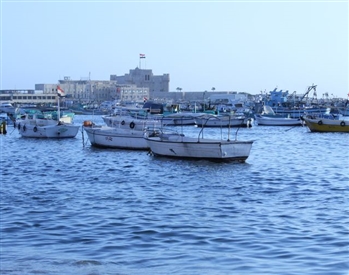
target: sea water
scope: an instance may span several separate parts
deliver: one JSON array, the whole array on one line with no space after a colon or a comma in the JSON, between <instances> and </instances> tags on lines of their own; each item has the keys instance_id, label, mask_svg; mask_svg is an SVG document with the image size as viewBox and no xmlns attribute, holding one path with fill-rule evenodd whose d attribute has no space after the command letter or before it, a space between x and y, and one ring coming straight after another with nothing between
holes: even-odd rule
<instances>
[{"instance_id":1,"label":"sea water","mask_svg":"<svg viewBox=\"0 0 349 275\"><path fill-rule=\"evenodd\" d=\"M92 148L85 133L81 130L76 138L62 140L21 138L16 129L9 127L7 136L1 136L1 215L0 274L7 274L184 274L348 274L349 242L348 224L349 218L348 196L349 176L348 134L338 133L310 133L306 127L272 127L255 125L251 128L232 129L228 137L244 140L254 140L250 156L245 163L219 163L201 160L186 160L155 157L143 151ZM88 118L102 124L101 117L75 116L75 123L81 124ZM189 135L196 135L198 130L194 125L177 129ZM205 136L221 136L220 129L206 129Z\"/></svg>"}]
</instances>

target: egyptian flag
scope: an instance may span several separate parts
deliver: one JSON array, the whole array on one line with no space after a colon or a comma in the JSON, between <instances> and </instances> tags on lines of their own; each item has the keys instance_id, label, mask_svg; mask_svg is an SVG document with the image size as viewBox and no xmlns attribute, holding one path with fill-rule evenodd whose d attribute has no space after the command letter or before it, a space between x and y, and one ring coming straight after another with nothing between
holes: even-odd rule
<instances>
[{"instance_id":1,"label":"egyptian flag","mask_svg":"<svg viewBox=\"0 0 349 275\"><path fill-rule=\"evenodd\" d=\"M140 54L140 58L146 58L145 55L146 54Z\"/></svg>"},{"instance_id":2,"label":"egyptian flag","mask_svg":"<svg viewBox=\"0 0 349 275\"><path fill-rule=\"evenodd\" d=\"M64 91L61 87L60 89L60 86L57 86L57 93L59 97L65 97L66 96Z\"/></svg>"}]
</instances>

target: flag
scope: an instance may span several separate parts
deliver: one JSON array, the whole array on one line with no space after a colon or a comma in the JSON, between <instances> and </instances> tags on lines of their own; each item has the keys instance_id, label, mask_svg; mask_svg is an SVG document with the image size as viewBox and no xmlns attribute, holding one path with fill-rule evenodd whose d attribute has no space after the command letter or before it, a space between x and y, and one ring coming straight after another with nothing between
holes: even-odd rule
<instances>
[{"instance_id":1,"label":"flag","mask_svg":"<svg viewBox=\"0 0 349 275\"><path fill-rule=\"evenodd\" d=\"M64 97L65 95L65 93L63 89L61 88L59 87L61 86L57 86L57 93L59 97Z\"/></svg>"},{"instance_id":2,"label":"flag","mask_svg":"<svg viewBox=\"0 0 349 275\"><path fill-rule=\"evenodd\" d=\"M140 58L146 58L145 55L146 54L140 54L140 56L139 54Z\"/></svg>"}]
</instances>

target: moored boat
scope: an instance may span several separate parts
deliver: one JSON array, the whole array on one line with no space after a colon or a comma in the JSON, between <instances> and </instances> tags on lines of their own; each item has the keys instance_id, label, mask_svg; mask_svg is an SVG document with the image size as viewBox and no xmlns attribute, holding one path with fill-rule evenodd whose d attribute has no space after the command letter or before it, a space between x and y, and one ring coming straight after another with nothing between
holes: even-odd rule
<instances>
[{"instance_id":1,"label":"moored boat","mask_svg":"<svg viewBox=\"0 0 349 275\"><path fill-rule=\"evenodd\" d=\"M150 149L153 155L177 158L205 159L219 161L235 161L244 162L249 156L253 141L241 141L236 139L232 140L230 139L228 130L228 138L204 138L203 133L204 127L202 127L197 137L192 137L186 136L182 133L180 134L176 131L163 129L165 128L146 131L145 138Z\"/></svg>"},{"instance_id":2,"label":"moored boat","mask_svg":"<svg viewBox=\"0 0 349 275\"><path fill-rule=\"evenodd\" d=\"M9 102L0 102L0 112L3 113L1 112L14 115L15 113L16 108Z\"/></svg>"},{"instance_id":3,"label":"moored boat","mask_svg":"<svg viewBox=\"0 0 349 275\"><path fill-rule=\"evenodd\" d=\"M302 118L311 132L340 132L349 133L349 120L339 119L333 119L321 117L306 116L302 117Z\"/></svg>"},{"instance_id":4,"label":"moored boat","mask_svg":"<svg viewBox=\"0 0 349 275\"><path fill-rule=\"evenodd\" d=\"M109 115L105 116L101 116L105 124L110 127L116 127L126 129L143 131L146 127L151 126L153 126L160 121L156 120L154 120L142 119L136 118L129 115Z\"/></svg>"},{"instance_id":5,"label":"moored boat","mask_svg":"<svg viewBox=\"0 0 349 275\"><path fill-rule=\"evenodd\" d=\"M302 125L302 121L300 118L296 118L286 117L282 115L275 114L274 110L269 106L263 106L263 110L261 114L255 114L255 121L257 125L266 126L300 126Z\"/></svg>"},{"instance_id":6,"label":"moored boat","mask_svg":"<svg viewBox=\"0 0 349 275\"><path fill-rule=\"evenodd\" d=\"M16 120L16 126L20 135L23 137L38 138L74 138L77 134L81 126L73 124L73 116L60 117L60 95L65 93L57 86L58 95L58 103L56 119L53 119L52 116L48 116L41 112L36 111L31 113L26 113Z\"/></svg>"},{"instance_id":7,"label":"moored boat","mask_svg":"<svg viewBox=\"0 0 349 275\"><path fill-rule=\"evenodd\" d=\"M202 115L195 118L195 124L200 127L244 127L248 126L248 122L250 126L252 125L251 120L252 119L247 119L243 116L225 115Z\"/></svg>"},{"instance_id":8,"label":"moored boat","mask_svg":"<svg viewBox=\"0 0 349 275\"><path fill-rule=\"evenodd\" d=\"M19 133L22 137L41 138L71 138L76 136L80 127L79 125L74 125L71 123L67 123L61 120L57 121L57 120L42 118L38 117L36 114L32 115L29 114L16 121L16 126L18 129Z\"/></svg>"},{"instance_id":9,"label":"moored boat","mask_svg":"<svg viewBox=\"0 0 349 275\"><path fill-rule=\"evenodd\" d=\"M276 116L275 117L262 115L255 115L255 118L256 124L263 126L301 126L302 124L302 120L297 118L280 117Z\"/></svg>"},{"instance_id":10,"label":"moored boat","mask_svg":"<svg viewBox=\"0 0 349 275\"><path fill-rule=\"evenodd\" d=\"M136 120L129 116L120 116L112 121L112 126L104 126L96 125L91 121L84 121L83 128L87 134L90 142L93 146L97 147L108 148L131 149L145 150L149 148L144 138L144 131L149 127L153 128L157 125L158 121Z\"/></svg>"},{"instance_id":11,"label":"moored boat","mask_svg":"<svg viewBox=\"0 0 349 275\"><path fill-rule=\"evenodd\" d=\"M104 148L132 149L145 150L149 148L144 138L143 139L144 132L136 130L129 130L125 129L106 126L84 126L83 128L87 134L90 142L92 146Z\"/></svg>"}]
</instances>

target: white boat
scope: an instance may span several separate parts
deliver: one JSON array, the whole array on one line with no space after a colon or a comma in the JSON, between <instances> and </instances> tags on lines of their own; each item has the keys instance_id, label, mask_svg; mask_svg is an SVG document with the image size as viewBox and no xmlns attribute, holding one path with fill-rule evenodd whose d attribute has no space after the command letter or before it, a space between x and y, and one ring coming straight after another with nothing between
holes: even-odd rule
<instances>
[{"instance_id":1,"label":"white boat","mask_svg":"<svg viewBox=\"0 0 349 275\"><path fill-rule=\"evenodd\" d=\"M301 126L302 124L302 120L297 118L279 117L274 117L259 115L255 115L255 120L258 125L269 126Z\"/></svg>"},{"instance_id":2,"label":"white boat","mask_svg":"<svg viewBox=\"0 0 349 275\"><path fill-rule=\"evenodd\" d=\"M103 116L104 122L109 126L113 127L113 125L117 125L120 121L120 117L129 116L136 120L134 123L144 120L151 121L159 121L162 125L167 126L178 126L195 125L194 118L201 114L197 113L186 112L172 113L163 113L161 109L144 108L146 107L140 108L120 107L115 109L113 115L107 115ZM155 104L158 106L159 104Z\"/></svg>"},{"instance_id":3,"label":"white boat","mask_svg":"<svg viewBox=\"0 0 349 275\"><path fill-rule=\"evenodd\" d=\"M255 121L257 125L270 126L299 126L303 125L302 120L299 118L283 117L285 116L275 114L274 110L269 106L264 106L264 111L260 114L255 114Z\"/></svg>"},{"instance_id":4,"label":"white boat","mask_svg":"<svg viewBox=\"0 0 349 275\"><path fill-rule=\"evenodd\" d=\"M160 120L163 126L183 126L194 125L195 123L195 117L198 115L194 113L169 113L171 114L156 115L152 115L151 118Z\"/></svg>"},{"instance_id":5,"label":"white boat","mask_svg":"<svg viewBox=\"0 0 349 275\"><path fill-rule=\"evenodd\" d=\"M0 112L4 112L5 113L14 115L15 113L16 108L9 102L0 102Z\"/></svg>"},{"instance_id":6,"label":"white boat","mask_svg":"<svg viewBox=\"0 0 349 275\"><path fill-rule=\"evenodd\" d=\"M16 126L18 129L19 133L22 137L39 138L74 138L77 134L79 130L80 126L72 124L72 116L67 116L62 118L60 115L60 98L58 98L58 103L57 120L48 118L42 114L36 113L28 113L24 115L20 118L16 120Z\"/></svg>"},{"instance_id":7,"label":"white boat","mask_svg":"<svg viewBox=\"0 0 349 275\"><path fill-rule=\"evenodd\" d=\"M203 138L203 127L197 137L188 137L183 134L180 134L172 131L166 132L162 129L151 131L146 131L145 138L152 153L157 156L162 156L178 158L206 159L219 161L226 160L244 162L249 156L253 141L246 141L230 140L229 135L227 139L223 139Z\"/></svg>"},{"instance_id":8,"label":"white boat","mask_svg":"<svg viewBox=\"0 0 349 275\"><path fill-rule=\"evenodd\" d=\"M226 115L203 115L194 118L195 124L200 127L241 127L252 126L252 120L248 119L244 116Z\"/></svg>"},{"instance_id":9,"label":"white boat","mask_svg":"<svg viewBox=\"0 0 349 275\"><path fill-rule=\"evenodd\" d=\"M154 127L154 125L158 124L159 122L158 120L152 119L145 119L129 116L131 115L120 115L116 114L118 115L110 115L102 116L102 118L105 124L110 127L115 127L122 128L128 130L135 130L142 131L147 127L151 126Z\"/></svg>"},{"instance_id":10,"label":"white boat","mask_svg":"<svg viewBox=\"0 0 349 275\"><path fill-rule=\"evenodd\" d=\"M195 125L195 118L202 115L201 113L200 113L181 112L181 113L160 114L154 114L149 116L149 119L156 120L157 120L164 126L186 126Z\"/></svg>"},{"instance_id":11,"label":"white boat","mask_svg":"<svg viewBox=\"0 0 349 275\"><path fill-rule=\"evenodd\" d=\"M21 119L17 120L16 124L20 135L23 137L42 138L72 138L76 136L79 130L80 126L78 125L74 125L71 123L66 123L63 121L58 121L50 119L46 119L38 118L36 114L32 115L28 114Z\"/></svg>"},{"instance_id":12,"label":"white boat","mask_svg":"<svg viewBox=\"0 0 349 275\"><path fill-rule=\"evenodd\" d=\"M83 128L87 134L90 142L94 147L108 148L131 149L145 150L149 149L149 148L144 137L144 131L132 129L127 129L120 127L98 126L94 125L89 121L85 121Z\"/></svg>"}]
</instances>

